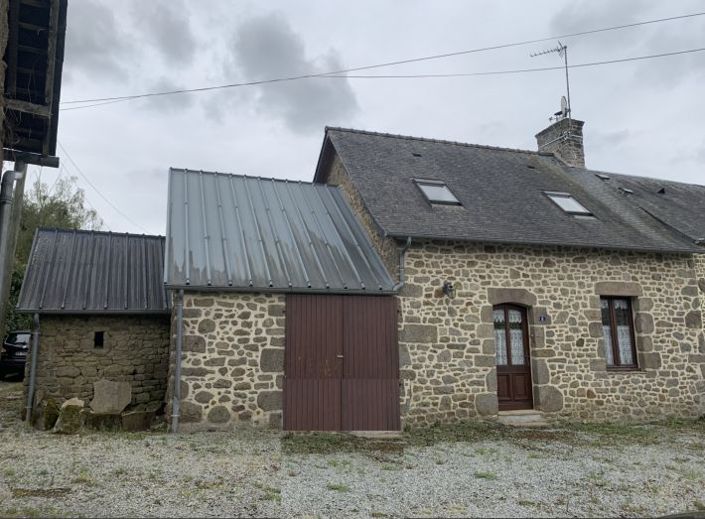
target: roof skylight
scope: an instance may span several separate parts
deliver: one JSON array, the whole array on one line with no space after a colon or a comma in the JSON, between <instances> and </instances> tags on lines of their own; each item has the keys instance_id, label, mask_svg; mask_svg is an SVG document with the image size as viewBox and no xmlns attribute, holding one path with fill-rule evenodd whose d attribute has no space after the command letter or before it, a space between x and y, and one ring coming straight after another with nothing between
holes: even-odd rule
<instances>
[{"instance_id":1,"label":"roof skylight","mask_svg":"<svg viewBox=\"0 0 705 519\"><path fill-rule=\"evenodd\" d=\"M429 202L433 204L462 205L460 202L450 190L444 182L432 180L414 180L414 181Z\"/></svg>"},{"instance_id":2,"label":"roof skylight","mask_svg":"<svg viewBox=\"0 0 705 519\"><path fill-rule=\"evenodd\" d=\"M579 202L569 193L555 192L544 192L548 197L566 213L577 216L592 216L592 213Z\"/></svg>"}]
</instances>

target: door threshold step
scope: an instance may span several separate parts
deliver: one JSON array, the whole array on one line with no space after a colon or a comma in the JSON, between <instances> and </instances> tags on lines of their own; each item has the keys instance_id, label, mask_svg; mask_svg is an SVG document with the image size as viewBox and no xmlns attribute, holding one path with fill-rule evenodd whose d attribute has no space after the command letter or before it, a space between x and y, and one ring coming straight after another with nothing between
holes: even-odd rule
<instances>
[{"instance_id":1,"label":"door threshold step","mask_svg":"<svg viewBox=\"0 0 705 519\"><path fill-rule=\"evenodd\" d=\"M397 439L402 438L402 431L374 431L348 431L347 433L353 436L370 439Z\"/></svg>"},{"instance_id":2,"label":"door threshold step","mask_svg":"<svg viewBox=\"0 0 705 519\"><path fill-rule=\"evenodd\" d=\"M534 410L514 410L512 411L500 411L498 414L498 422L504 425L519 427L544 427L550 425L544 418L541 412Z\"/></svg>"}]
</instances>

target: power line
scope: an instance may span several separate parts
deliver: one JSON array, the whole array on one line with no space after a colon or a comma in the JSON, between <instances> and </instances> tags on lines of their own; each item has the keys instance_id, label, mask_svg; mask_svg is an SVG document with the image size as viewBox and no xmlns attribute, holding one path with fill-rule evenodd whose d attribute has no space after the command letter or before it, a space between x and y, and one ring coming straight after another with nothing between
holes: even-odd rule
<instances>
[{"instance_id":1,"label":"power line","mask_svg":"<svg viewBox=\"0 0 705 519\"><path fill-rule=\"evenodd\" d=\"M102 193L90 180L83 172L62 144L58 141L58 145L80 175L97 194L111 207L128 222L134 226L141 229L146 233L149 234L149 232L146 228L134 221L124 213L104 195Z\"/></svg>"},{"instance_id":2,"label":"power line","mask_svg":"<svg viewBox=\"0 0 705 519\"><path fill-rule=\"evenodd\" d=\"M419 74L399 75L332 75L324 77L337 78L362 79L396 79L429 78L442 78L465 77L516 74L560 70L564 70L565 66L553 66L545 67L520 69L458 73ZM659 58L701 52L705 51L705 47L663 53L622 58L568 65L568 68L579 68L592 67L604 65Z\"/></svg>"},{"instance_id":3,"label":"power line","mask_svg":"<svg viewBox=\"0 0 705 519\"><path fill-rule=\"evenodd\" d=\"M563 70L565 66L551 66L547 67L471 72L463 73L443 73L378 75L332 74L317 77L321 79L415 79L469 77L505 75ZM705 47L696 48L663 53L629 57L568 65L568 69L592 67L636 61L669 57L694 53L705 51ZM124 101L128 99L119 99L70 108L60 108L63 111L95 107Z\"/></svg>"},{"instance_id":4,"label":"power line","mask_svg":"<svg viewBox=\"0 0 705 519\"><path fill-rule=\"evenodd\" d=\"M536 39L528 40L445 53L369 65L320 73L314 73L252 81L202 87L110 97L65 101L61 104L101 103L93 106L98 106L107 102L118 102L141 98L188 93L204 92L209 91L282 82L347 74L353 72L447 58L470 54L533 44L559 39L563 39L600 33L631 28L639 26L696 17L705 15L705 12L696 12L683 15L642 21L614 26L558 35ZM65 110L89 107L85 107L67 108Z\"/></svg>"}]
</instances>

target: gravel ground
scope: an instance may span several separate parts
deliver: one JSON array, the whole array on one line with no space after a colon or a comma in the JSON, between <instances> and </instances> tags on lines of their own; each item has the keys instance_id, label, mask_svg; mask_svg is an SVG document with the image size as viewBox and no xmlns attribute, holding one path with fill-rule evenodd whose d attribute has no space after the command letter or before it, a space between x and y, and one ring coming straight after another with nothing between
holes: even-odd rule
<instances>
[{"instance_id":1,"label":"gravel ground","mask_svg":"<svg viewBox=\"0 0 705 519\"><path fill-rule=\"evenodd\" d=\"M475 516L553 517L558 516L651 516L705 509L705 428L700 424L609 430L593 429L475 433L460 441L443 441L443 434L430 441L428 436L408 436L404 442L378 444L327 437L308 436L282 440L276 433L246 430L230 433L205 433L175 436L162 433L87 433L75 436L62 436L28 430L18 419L20 384L0 383L0 516L169 517L220 516L298 517Z\"/></svg>"}]
</instances>

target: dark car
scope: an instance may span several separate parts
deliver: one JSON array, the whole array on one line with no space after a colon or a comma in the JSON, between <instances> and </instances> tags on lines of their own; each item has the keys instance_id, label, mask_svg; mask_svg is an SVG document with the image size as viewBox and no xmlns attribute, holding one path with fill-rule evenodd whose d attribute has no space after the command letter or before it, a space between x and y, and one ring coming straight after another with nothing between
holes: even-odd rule
<instances>
[{"instance_id":1,"label":"dark car","mask_svg":"<svg viewBox=\"0 0 705 519\"><path fill-rule=\"evenodd\" d=\"M22 376L24 374L25 364L30 343L31 331L20 330L18 331L11 331L4 340L0 354L0 378L13 374Z\"/></svg>"}]
</instances>

